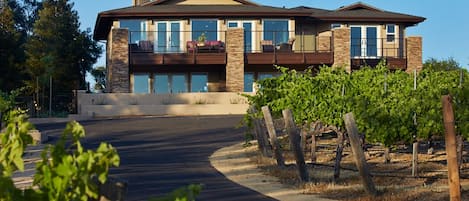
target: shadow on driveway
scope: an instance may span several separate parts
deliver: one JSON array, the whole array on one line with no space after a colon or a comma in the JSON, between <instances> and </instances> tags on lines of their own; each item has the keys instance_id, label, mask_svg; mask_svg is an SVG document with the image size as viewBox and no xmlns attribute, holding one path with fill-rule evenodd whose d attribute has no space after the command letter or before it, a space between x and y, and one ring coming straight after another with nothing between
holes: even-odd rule
<instances>
[{"instance_id":1,"label":"shadow on driveway","mask_svg":"<svg viewBox=\"0 0 469 201\"><path fill-rule=\"evenodd\" d=\"M200 183L204 185L202 192L198 199L203 201L214 200L232 201L249 200L275 200L232 182L227 179L210 165L209 156L218 149L241 142L244 135L244 130L235 128L241 120L242 116L203 116L199 117L161 117L87 121L82 123L85 127L87 135L83 143L88 147L96 148L102 140L110 143L116 147L121 158L121 166L111 170L111 175L128 181L128 192L125 200L147 200L152 197L161 196L179 187L194 183ZM37 125L41 131L46 131L49 135L56 136L64 128L64 124Z\"/></svg>"}]
</instances>

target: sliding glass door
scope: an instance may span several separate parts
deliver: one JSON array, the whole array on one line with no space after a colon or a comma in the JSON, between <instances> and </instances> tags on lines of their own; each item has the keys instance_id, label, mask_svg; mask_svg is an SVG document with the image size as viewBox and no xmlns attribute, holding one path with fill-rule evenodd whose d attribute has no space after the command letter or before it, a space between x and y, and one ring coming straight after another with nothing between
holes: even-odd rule
<instances>
[{"instance_id":1,"label":"sliding glass door","mask_svg":"<svg viewBox=\"0 0 469 201\"><path fill-rule=\"evenodd\" d=\"M244 44L245 52L248 53L252 52L253 48L254 48L253 45L255 44L253 40L254 38L253 22L251 21L229 21L228 24L228 28L232 28L243 27L244 31Z\"/></svg>"}]
</instances>

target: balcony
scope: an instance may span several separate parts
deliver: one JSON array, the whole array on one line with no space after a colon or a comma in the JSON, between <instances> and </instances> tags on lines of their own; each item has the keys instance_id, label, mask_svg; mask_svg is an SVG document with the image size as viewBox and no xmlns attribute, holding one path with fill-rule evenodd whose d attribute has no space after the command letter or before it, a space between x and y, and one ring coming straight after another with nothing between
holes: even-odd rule
<instances>
[{"instance_id":1,"label":"balcony","mask_svg":"<svg viewBox=\"0 0 469 201\"><path fill-rule=\"evenodd\" d=\"M384 60L390 69L397 70L397 69L404 70L407 68L407 59L405 53L405 43L403 38L398 39L392 38L392 40L385 38L375 38L371 39L361 38L351 38L351 62L352 70L357 70L365 66L369 66L373 67L377 65L381 60Z\"/></svg>"},{"instance_id":2,"label":"balcony","mask_svg":"<svg viewBox=\"0 0 469 201\"><path fill-rule=\"evenodd\" d=\"M205 32L209 37L204 42L194 39L199 33L193 33L189 31L165 32L145 31L147 32L130 32L129 57L130 65L137 66L176 65L225 65L227 61L226 42L226 31L212 32ZM268 32L254 31L245 33L245 47L243 52L245 55L245 64L250 65L270 65L274 64L283 65L316 65L324 64L329 65L333 63L333 58L331 37L318 37L301 33L287 32ZM266 40L259 40L262 38Z\"/></svg>"}]
</instances>

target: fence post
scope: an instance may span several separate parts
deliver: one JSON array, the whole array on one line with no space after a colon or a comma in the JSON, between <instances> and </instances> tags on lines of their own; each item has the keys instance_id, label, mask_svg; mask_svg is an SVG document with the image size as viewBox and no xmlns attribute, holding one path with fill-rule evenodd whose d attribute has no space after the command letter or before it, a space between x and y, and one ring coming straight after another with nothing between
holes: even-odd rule
<instances>
[{"instance_id":1,"label":"fence post","mask_svg":"<svg viewBox=\"0 0 469 201\"><path fill-rule=\"evenodd\" d=\"M295 157L297 166L299 172L300 180L303 182L308 182L309 180L309 175L306 166L304 158L303 151L301 150L300 141L300 135L299 131L294 122L294 121L291 110L290 109L286 109L282 111L282 113L284 118L286 130L290 138L291 147Z\"/></svg>"},{"instance_id":2,"label":"fence post","mask_svg":"<svg viewBox=\"0 0 469 201\"><path fill-rule=\"evenodd\" d=\"M344 117L345 124L349 138L356 165L359 171L366 192L371 195L376 196L377 192L373 183L365 157L363 150L360 144L360 141L358 131L353 114L354 113L347 113Z\"/></svg>"},{"instance_id":3,"label":"fence post","mask_svg":"<svg viewBox=\"0 0 469 201\"><path fill-rule=\"evenodd\" d=\"M450 201L460 201L461 199L460 185L459 170L456 149L456 145L455 126L453 109L451 96L447 95L442 96L443 111L443 115L445 131L445 143L447 160L448 168L448 177L450 196Z\"/></svg>"},{"instance_id":4,"label":"fence post","mask_svg":"<svg viewBox=\"0 0 469 201\"><path fill-rule=\"evenodd\" d=\"M334 178L333 178L335 183L337 182L340 176L340 164L344 147L345 136L344 132L338 132L337 135L338 135L336 151L336 154L334 168Z\"/></svg>"},{"instance_id":5,"label":"fence post","mask_svg":"<svg viewBox=\"0 0 469 201\"><path fill-rule=\"evenodd\" d=\"M263 114L266 125L270 138L270 142L272 146L277 163L278 166L284 167L285 165L284 159L282 155L281 149L277 139L277 135L274 127L272 118L270 110L268 106L263 106L262 109Z\"/></svg>"},{"instance_id":6,"label":"fence post","mask_svg":"<svg viewBox=\"0 0 469 201\"><path fill-rule=\"evenodd\" d=\"M413 177L417 177L418 175L418 149L419 145L418 141L413 143L413 147L412 164L412 175Z\"/></svg>"},{"instance_id":7,"label":"fence post","mask_svg":"<svg viewBox=\"0 0 469 201\"><path fill-rule=\"evenodd\" d=\"M269 145L264 132L263 131L262 126L260 122L259 118L255 117L252 118L255 130L256 135L256 139L258 143L258 147L261 152L263 156L269 156L268 145L269 147ZM249 109L252 114L256 114L257 112L255 108L254 107L250 107L250 109Z\"/></svg>"}]
</instances>

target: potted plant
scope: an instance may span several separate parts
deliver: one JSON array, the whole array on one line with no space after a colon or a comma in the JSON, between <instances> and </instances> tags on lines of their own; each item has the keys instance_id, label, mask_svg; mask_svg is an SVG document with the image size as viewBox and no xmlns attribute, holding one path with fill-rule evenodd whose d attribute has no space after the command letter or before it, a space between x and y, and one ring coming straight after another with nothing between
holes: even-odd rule
<instances>
[{"instance_id":1,"label":"potted plant","mask_svg":"<svg viewBox=\"0 0 469 201\"><path fill-rule=\"evenodd\" d=\"M103 84L99 83L95 83L94 88L96 93L102 93L104 88Z\"/></svg>"},{"instance_id":2,"label":"potted plant","mask_svg":"<svg viewBox=\"0 0 469 201\"><path fill-rule=\"evenodd\" d=\"M203 46L205 45L206 37L205 33L203 33L198 37L197 44L199 46Z\"/></svg>"}]
</instances>

